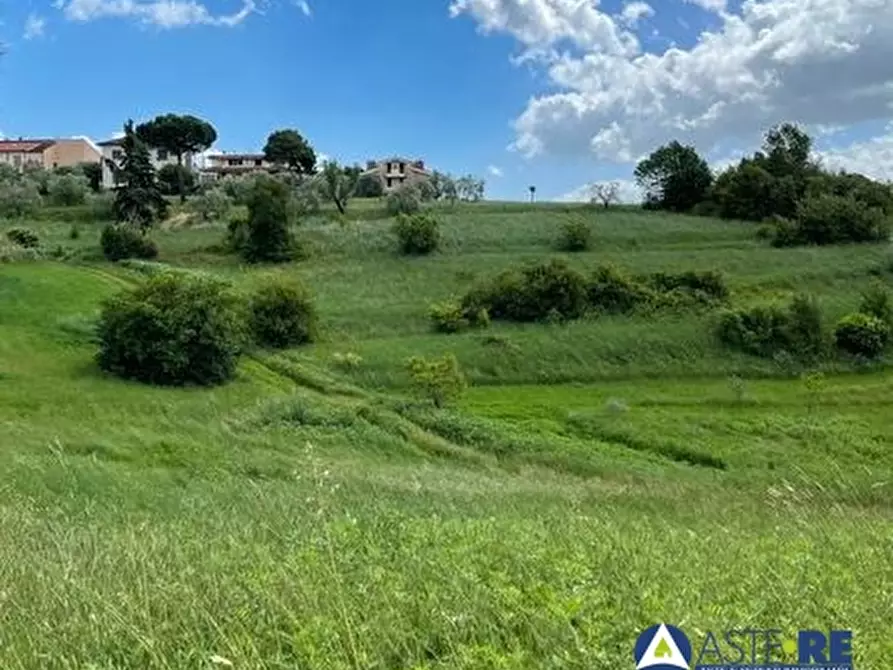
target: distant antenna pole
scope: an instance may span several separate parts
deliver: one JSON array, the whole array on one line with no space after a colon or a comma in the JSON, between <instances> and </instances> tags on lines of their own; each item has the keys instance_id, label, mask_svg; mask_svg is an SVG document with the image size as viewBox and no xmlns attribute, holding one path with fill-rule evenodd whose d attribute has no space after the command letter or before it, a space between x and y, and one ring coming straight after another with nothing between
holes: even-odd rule
<instances>
[{"instance_id":1,"label":"distant antenna pole","mask_svg":"<svg viewBox=\"0 0 893 670\"><path fill-rule=\"evenodd\" d=\"M530 186L529 187L530 197L530 201L532 204L535 200L536 188L536 186L532 185Z\"/></svg>"}]
</instances>

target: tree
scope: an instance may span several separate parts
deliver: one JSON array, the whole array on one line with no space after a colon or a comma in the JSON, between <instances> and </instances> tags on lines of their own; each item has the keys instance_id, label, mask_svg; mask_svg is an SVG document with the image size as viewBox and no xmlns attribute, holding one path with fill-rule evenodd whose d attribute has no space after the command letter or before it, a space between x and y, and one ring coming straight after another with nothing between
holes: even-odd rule
<instances>
[{"instance_id":1,"label":"tree","mask_svg":"<svg viewBox=\"0 0 893 670\"><path fill-rule=\"evenodd\" d=\"M684 146L677 141L673 142L658 149L637 165L635 172L636 180L646 193L646 205L653 208L681 212L689 211L697 204L704 200L713 180L713 176L707 163L697 152L694 147Z\"/></svg>"},{"instance_id":2,"label":"tree","mask_svg":"<svg viewBox=\"0 0 893 670\"><path fill-rule=\"evenodd\" d=\"M348 168L343 168L335 161L326 161L323 166L320 183L322 192L325 198L333 201L341 215L345 214L347 203L354 190L356 183L356 173Z\"/></svg>"},{"instance_id":3,"label":"tree","mask_svg":"<svg viewBox=\"0 0 893 670\"><path fill-rule=\"evenodd\" d=\"M182 197L195 191L197 184L195 172L185 165L173 164L165 164L158 171L157 177L160 187L165 195L179 195Z\"/></svg>"},{"instance_id":4,"label":"tree","mask_svg":"<svg viewBox=\"0 0 893 670\"><path fill-rule=\"evenodd\" d=\"M269 135L263 151L266 160L278 165L285 165L290 171L300 174L314 174L316 165L316 154L313 148L297 130L285 129L276 131Z\"/></svg>"},{"instance_id":5,"label":"tree","mask_svg":"<svg viewBox=\"0 0 893 670\"><path fill-rule=\"evenodd\" d=\"M530 195L530 201L532 204L535 200L536 188L536 186L532 185L528 187L528 188Z\"/></svg>"},{"instance_id":6,"label":"tree","mask_svg":"<svg viewBox=\"0 0 893 670\"><path fill-rule=\"evenodd\" d=\"M295 243L290 230L291 218L290 193L287 184L268 176L259 176L256 181L248 200L249 215L245 240L242 252L248 262L282 262L293 260L295 256Z\"/></svg>"},{"instance_id":7,"label":"tree","mask_svg":"<svg viewBox=\"0 0 893 670\"><path fill-rule=\"evenodd\" d=\"M611 182L607 183L596 183L591 186L592 201L598 200L602 203L604 208L608 209L611 204L616 204L619 200L619 184L616 182Z\"/></svg>"},{"instance_id":8,"label":"tree","mask_svg":"<svg viewBox=\"0 0 893 670\"><path fill-rule=\"evenodd\" d=\"M384 189L381 178L373 174L365 174L359 176L357 180L354 195L361 198L375 198L384 196Z\"/></svg>"},{"instance_id":9,"label":"tree","mask_svg":"<svg viewBox=\"0 0 893 670\"><path fill-rule=\"evenodd\" d=\"M467 175L456 180L455 181L457 191L459 199L469 202L476 202L482 200L484 196L485 184L484 180L475 178L471 175Z\"/></svg>"},{"instance_id":10,"label":"tree","mask_svg":"<svg viewBox=\"0 0 893 670\"><path fill-rule=\"evenodd\" d=\"M85 162L80 165L82 171L85 177L87 178L89 187L93 192L97 193L102 190L102 169L100 163L89 163Z\"/></svg>"},{"instance_id":11,"label":"tree","mask_svg":"<svg viewBox=\"0 0 893 670\"><path fill-rule=\"evenodd\" d=\"M157 117L151 121L139 125L136 130L136 134L145 142L152 147L166 150L175 155L179 166L183 166L183 156L188 153L194 154L206 150L212 146L217 139L217 132L211 124L194 116L188 115L165 114ZM186 195L185 186L181 181L178 190L181 202L185 202ZM184 177L182 170L179 176Z\"/></svg>"},{"instance_id":12,"label":"tree","mask_svg":"<svg viewBox=\"0 0 893 670\"><path fill-rule=\"evenodd\" d=\"M785 123L774 127L767 132L763 146L763 154L757 154L758 160L762 158L763 166L770 174L778 178L782 178L788 176L801 177L814 166L810 162L810 155L812 147L811 137L794 124Z\"/></svg>"},{"instance_id":13,"label":"tree","mask_svg":"<svg viewBox=\"0 0 893 670\"><path fill-rule=\"evenodd\" d=\"M159 218L163 218L167 210L167 204L157 184L155 171L152 165L147 144L135 134L132 120L128 120L124 127L125 134L122 146L124 156L120 173L124 184L117 192L114 206L115 218L120 222L130 223L137 226L144 232Z\"/></svg>"}]
</instances>

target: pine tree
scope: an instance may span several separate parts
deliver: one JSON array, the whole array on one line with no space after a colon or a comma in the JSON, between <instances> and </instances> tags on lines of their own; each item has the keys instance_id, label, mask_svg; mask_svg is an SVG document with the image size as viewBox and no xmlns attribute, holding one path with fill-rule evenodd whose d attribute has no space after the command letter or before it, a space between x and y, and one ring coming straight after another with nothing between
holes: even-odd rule
<instances>
[{"instance_id":1,"label":"pine tree","mask_svg":"<svg viewBox=\"0 0 893 670\"><path fill-rule=\"evenodd\" d=\"M129 120L124 126L125 134L122 147L124 156L121 174L124 185L118 190L114 206L114 210L117 221L138 226L144 233L157 220L165 216L168 205L159 188L147 145L134 133L133 122Z\"/></svg>"}]
</instances>

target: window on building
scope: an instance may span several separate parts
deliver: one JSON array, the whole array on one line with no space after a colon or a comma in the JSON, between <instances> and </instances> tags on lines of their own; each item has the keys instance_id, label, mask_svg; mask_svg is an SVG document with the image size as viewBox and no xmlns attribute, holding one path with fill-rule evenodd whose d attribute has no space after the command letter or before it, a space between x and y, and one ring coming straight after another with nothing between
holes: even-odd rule
<instances>
[{"instance_id":1,"label":"window on building","mask_svg":"<svg viewBox=\"0 0 893 670\"><path fill-rule=\"evenodd\" d=\"M405 163L401 162L400 164L399 162L399 173L402 174L405 172Z\"/></svg>"},{"instance_id":2,"label":"window on building","mask_svg":"<svg viewBox=\"0 0 893 670\"><path fill-rule=\"evenodd\" d=\"M393 180L392 178L388 177L386 181L387 181L387 188L389 188L389 190L392 186Z\"/></svg>"},{"instance_id":3,"label":"window on building","mask_svg":"<svg viewBox=\"0 0 893 670\"><path fill-rule=\"evenodd\" d=\"M263 163L263 160L261 159L255 159L254 164L256 166L261 167Z\"/></svg>"},{"instance_id":4,"label":"window on building","mask_svg":"<svg viewBox=\"0 0 893 670\"><path fill-rule=\"evenodd\" d=\"M123 156L123 151L119 149L114 149L112 152L112 156L113 160L118 161L119 159L120 161Z\"/></svg>"},{"instance_id":5,"label":"window on building","mask_svg":"<svg viewBox=\"0 0 893 670\"><path fill-rule=\"evenodd\" d=\"M157 149L157 160L160 161L167 161L168 159L168 151L163 149L159 149L158 151Z\"/></svg>"}]
</instances>

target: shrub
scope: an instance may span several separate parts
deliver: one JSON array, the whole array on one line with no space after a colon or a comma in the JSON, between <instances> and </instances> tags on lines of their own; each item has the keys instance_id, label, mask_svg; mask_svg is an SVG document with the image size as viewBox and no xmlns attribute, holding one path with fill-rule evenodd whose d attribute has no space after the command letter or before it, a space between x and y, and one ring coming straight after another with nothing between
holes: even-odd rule
<instances>
[{"instance_id":1,"label":"shrub","mask_svg":"<svg viewBox=\"0 0 893 670\"><path fill-rule=\"evenodd\" d=\"M888 324L876 317L868 314L855 313L846 316L837 324L834 334L835 343L838 349L852 355L870 359L879 358L888 344L891 332Z\"/></svg>"},{"instance_id":2,"label":"shrub","mask_svg":"<svg viewBox=\"0 0 893 670\"><path fill-rule=\"evenodd\" d=\"M115 196L111 193L98 193L89 195L87 199L87 204L89 208L91 219L98 221L115 221L115 212L114 208Z\"/></svg>"},{"instance_id":3,"label":"shrub","mask_svg":"<svg viewBox=\"0 0 893 670\"><path fill-rule=\"evenodd\" d=\"M296 258L296 245L290 230L291 219L290 190L285 183L266 176L262 176L257 178L248 201L249 214L245 238L240 250L245 260L251 263L264 262L286 262Z\"/></svg>"},{"instance_id":4,"label":"shrub","mask_svg":"<svg viewBox=\"0 0 893 670\"><path fill-rule=\"evenodd\" d=\"M557 315L562 319L576 319L583 315L587 308L587 284L584 277L561 260L553 260L546 263L526 267L519 272L509 271L501 274L488 284L472 290L463 298L462 305L464 310L485 308L492 318L523 322L542 321Z\"/></svg>"},{"instance_id":5,"label":"shrub","mask_svg":"<svg viewBox=\"0 0 893 670\"><path fill-rule=\"evenodd\" d=\"M437 218L429 214L419 214L411 215L399 214L394 225L394 231L397 237L400 252L407 255L423 255L431 253L438 248L440 241L440 224Z\"/></svg>"},{"instance_id":6,"label":"shrub","mask_svg":"<svg viewBox=\"0 0 893 670\"><path fill-rule=\"evenodd\" d=\"M835 244L845 242L876 242L886 240L891 232L889 222L882 209L869 206L851 196L842 196L827 194L821 194L805 198L799 205L796 222L801 242L820 245Z\"/></svg>"},{"instance_id":7,"label":"shrub","mask_svg":"<svg viewBox=\"0 0 893 670\"><path fill-rule=\"evenodd\" d=\"M785 219L775 221L772 225L771 243L773 247L779 248L796 246L804 243L802 232L797 222Z\"/></svg>"},{"instance_id":8,"label":"shrub","mask_svg":"<svg viewBox=\"0 0 893 670\"><path fill-rule=\"evenodd\" d=\"M784 352L802 360L812 359L824 353L826 341L821 312L815 301L806 296L796 296L786 310L776 305L754 307L749 309L727 310L721 314L714 333L722 344L757 356L772 357Z\"/></svg>"},{"instance_id":9,"label":"shrub","mask_svg":"<svg viewBox=\"0 0 893 670\"><path fill-rule=\"evenodd\" d=\"M381 197L384 193L382 181L377 175L370 174L360 175L356 183L355 187L354 196L361 198L374 198Z\"/></svg>"},{"instance_id":10,"label":"shrub","mask_svg":"<svg viewBox=\"0 0 893 670\"><path fill-rule=\"evenodd\" d=\"M407 364L413 386L426 397L431 400L436 407L441 408L450 401L458 398L468 385L454 355L448 354L439 359L427 359L420 357L412 357Z\"/></svg>"},{"instance_id":11,"label":"shrub","mask_svg":"<svg viewBox=\"0 0 893 670\"><path fill-rule=\"evenodd\" d=\"M101 233L100 244L104 257L113 262L129 258L150 259L157 257L158 253L157 247L152 240L131 225L125 224L107 225Z\"/></svg>"},{"instance_id":12,"label":"shrub","mask_svg":"<svg viewBox=\"0 0 893 670\"><path fill-rule=\"evenodd\" d=\"M680 273L654 273L649 278L651 285L657 290L663 292L681 291L686 292L703 301L724 301L728 299L729 290L721 273L714 271L699 272L695 271L688 271Z\"/></svg>"},{"instance_id":13,"label":"shrub","mask_svg":"<svg viewBox=\"0 0 893 670\"><path fill-rule=\"evenodd\" d=\"M88 179L81 175L68 173L70 174L54 175L50 178L47 189L50 202L55 205L60 206L75 206L84 204L90 189Z\"/></svg>"},{"instance_id":14,"label":"shrub","mask_svg":"<svg viewBox=\"0 0 893 670\"><path fill-rule=\"evenodd\" d=\"M72 224L72 225L69 231L69 239L76 240L80 238L80 227L76 224Z\"/></svg>"},{"instance_id":15,"label":"shrub","mask_svg":"<svg viewBox=\"0 0 893 670\"><path fill-rule=\"evenodd\" d=\"M410 184L405 184L391 191L388 195L386 201L386 210L390 216L396 216L402 214L413 214L419 211L421 207L421 198L417 188Z\"/></svg>"},{"instance_id":16,"label":"shrub","mask_svg":"<svg viewBox=\"0 0 893 670\"><path fill-rule=\"evenodd\" d=\"M37 248L39 245L39 237L34 231L28 228L20 227L16 227L7 231L6 235L9 240L15 244L24 248Z\"/></svg>"},{"instance_id":17,"label":"shrub","mask_svg":"<svg viewBox=\"0 0 893 670\"><path fill-rule=\"evenodd\" d=\"M192 211L203 221L208 222L223 219L230 210L232 204L232 200L222 189L216 188L209 188L200 194L192 198L189 204Z\"/></svg>"},{"instance_id":18,"label":"shrub","mask_svg":"<svg viewBox=\"0 0 893 670\"><path fill-rule=\"evenodd\" d=\"M99 344L97 360L102 369L122 377L159 385L179 385L188 384L211 385L230 379L234 374L241 347L243 322L234 298L219 280L181 273L162 273L147 280L140 286L117 295L103 304L97 331Z\"/></svg>"},{"instance_id":19,"label":"shrub","mask_svg":"<svg viewBox=\"0 0 893 670\"><path fill-rule=\"evenodd\" d=\"M158 185L164 195L180 195L180 184L182 183L183 194L189 194L194 192L197 185L197 181L195 172L185 165L181 165L174 163L169 163L164 165L158 170L157 175Z\"/></svg>"},{"instance_id":20,"label":"shrub","mask_svg":"<svg viewBox=\"0 0 893 670\"><path fill-rule=\"evenodd\" d=\"M35 214L42 204L42 199L36 185L27 180L22 182L0 182L0 217L7 218L24 218Z\"/></svg>"},{"instance_id":21,"label":"shrub","mask_svg":"<svg viewBox=\"0 0 893 670\"><path fill-rule=\"evenodd\" d=\"M434 331L444 333L457 333L475 327L486 327L489 323L489 315L485 307L465 308L459 303L451 302L445 302L432 305L429 309L429 314Z\"/></svg>"},{"instance_id":22,"label":"shrub","mask_svg":"<svg viewBox=\"0 0 893 670\"><path fill-rule=\"evenodd\" d=\"M862 294L859 312L876 318L893 328L893 305L890 294L881 284L875 284L870 287Z\"/></svg>"},{"instance_id":23,"label":"shrub","mask_svg":"<svg viewBox=\"0 0 893 670\"><path fill-rule=\"evenodd\" d=\"M241 254L248 240L248 221L246 217L238 214L231 217L227 225L227 232L225 238L225 248L231 252Z\"/></svg>"},{"instance_id":24,"label":"shrub","mask_svg":"<svg viewBox=\"0 0 893 670\"><path fill-rule=\"evenodd\" d=\"M303 286L295 282L282 280L277 280L263 286L254 294L249 303L249 315L251 328L255 341L263 346L275 348L284 348L313 341L316 335L317 315L310 296Z\"/></svg>"},{"instance_id":25,"label":"shrub","mask_svg":"<svg viewBox=\"0 0 893 670\"><path fill-rule=\"evenodd\" d=\"M591 245L591 232L590 228L586 222L582 220L575 220L564 224L561 235L558 241L558 246L560 250L570 252L578 252L588 250Z\"/></svg>"},{"instance_id":26,"label":"shrub","mask_svg":"<svg viewBox=\"0 0 893 670\"><path fill-rule=\"evenodd\" d=\"M790 349L787 327L788 320L786 312L778 306L757 306L750 309L727 310L721 313L715 331L718 340L725 346L758 356L769 357L779 351L786 351Z\"/></svg>"},{"instance_id":27,"label":"shrub","mask_svg":"<svg viewBox=\"0 0 893 670\"><path fill-rule=\"evenodd\" d=\"M610 265L605 265L597 268L593 273L588 285L588 301L591 306L607 313L629 313L641 305L649 303L653 299L653 295L647 287L628 276L620 270Z\"/></svg>"},{"instance_id":28,"label":"shrub","mask_svg":"<svg viewBox=\"0 0 893 670\"><path fill-rule=\"evenodd\" d=\"M788 316L787 335L794 353L798 358L807 360L816 358L823 353L826 347L826 336L821 311L817 303L812 297L804 295L796 295L788 307Z\"/></svg>"},{"instance_id":29,"label":"shrub","mask_svg":"<svg viewBox=\"0 0 893 670\"><path fill-rule=\"evenodd\" d=\"M34 248L25 248L15 244L6 245L0 242L0 263L10 263L26 261L34 261L41 260L44 256L40 249Z\"/></svg>"}]
</instances>

